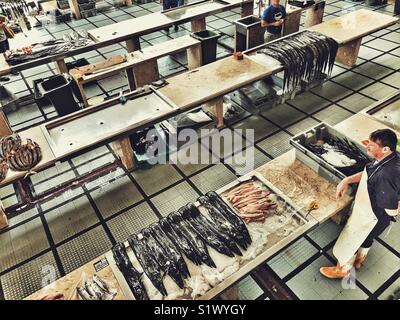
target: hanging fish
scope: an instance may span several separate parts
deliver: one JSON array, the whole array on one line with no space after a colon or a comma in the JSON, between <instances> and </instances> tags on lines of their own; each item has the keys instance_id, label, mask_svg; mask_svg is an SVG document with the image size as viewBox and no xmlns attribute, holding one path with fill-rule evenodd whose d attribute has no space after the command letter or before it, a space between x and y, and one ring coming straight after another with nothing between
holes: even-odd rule
<instances>
[{"instance_id":1,"label":"hanging fish","mask_svg":"<svg viewBox=\"0 0 400 320\"><path fill-rule=\"evenodd\" d=\"M264 48L256 52L265 54L275 59L281 63L284 69L283 92L293 92L300 83L301 80L311 82L322 77L324 72L330 76L333 68L336 55L338 48L338 43L333 39L313 31L305 30L304 31L291 35L269 44Z\"/></svg>"}]
</instances>

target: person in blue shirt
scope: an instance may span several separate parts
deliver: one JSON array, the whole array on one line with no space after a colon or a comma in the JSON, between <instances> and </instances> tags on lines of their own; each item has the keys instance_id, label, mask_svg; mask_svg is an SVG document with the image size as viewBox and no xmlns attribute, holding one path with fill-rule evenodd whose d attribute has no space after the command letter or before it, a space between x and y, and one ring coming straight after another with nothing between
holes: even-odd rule
<instances>
[{"instance_id":1,"label":"person in blue shirt","mask_svg":"<svg viewBox=\"0 0 400 320\"><path fill-rule=\"evenodd\" d=\"M279 0L271 0L271 5L267 7L264 11L262 16L261 27L266 28L264 36L264 42L268 42L280 38L282 33L282 26L284 22L286 15L286 11L284 6L280 5Z\"/></svg>"}]
</instances>

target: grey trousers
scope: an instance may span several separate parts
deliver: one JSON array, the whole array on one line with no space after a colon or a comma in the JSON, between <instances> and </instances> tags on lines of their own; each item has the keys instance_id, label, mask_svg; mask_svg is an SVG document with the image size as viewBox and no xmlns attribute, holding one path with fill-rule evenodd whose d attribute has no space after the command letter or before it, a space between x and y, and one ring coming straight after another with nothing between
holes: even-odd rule
<instances>
[{"instance_id":1,"label":"grey trousers","mask_svg":"<svg viewBox=\"0 0 400 320\"><path fill-rule=\"evenodd\" d=\"M277 39L281 37L281 35L279 34L273 34L267 31L265 31L264 36L264 43L266 43Z\"/></svg>"}]
</instances>

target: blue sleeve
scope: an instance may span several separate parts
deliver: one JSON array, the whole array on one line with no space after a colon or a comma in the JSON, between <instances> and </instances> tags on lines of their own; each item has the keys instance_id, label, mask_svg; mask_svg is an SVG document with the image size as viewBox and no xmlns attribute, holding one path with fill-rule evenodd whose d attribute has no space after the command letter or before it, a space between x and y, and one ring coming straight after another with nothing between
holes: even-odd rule
<instances>
[{"instance_id":1,"label":"blue sleeve","mask_svg":"<svg viewBox=\"0 0 400 320\"><path fill-rule=\"evenodd\" d=\"M270 12L271 14L271 7L269 7L265 9L263 13L262 20L269 22L272 22L270 16L271 16Z\"/></svg>"}]
</instances>

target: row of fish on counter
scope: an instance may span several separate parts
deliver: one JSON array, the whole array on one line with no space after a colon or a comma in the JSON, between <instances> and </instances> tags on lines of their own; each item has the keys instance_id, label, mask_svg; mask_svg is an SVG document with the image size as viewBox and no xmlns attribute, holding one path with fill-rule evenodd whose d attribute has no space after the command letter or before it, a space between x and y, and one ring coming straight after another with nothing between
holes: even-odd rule
<instances>
[{"instance_id":1,"label":"row of fish on counter","mask_svg":"<svg viewBox=\"0 0 400 320\"><path fill-rule=\"evenodd\" d=\"M333 68L338 48L338 44L334 39L314 31L306 30L300 32L267 44L267 46L257 51L257 53L276 60L284 67L283 92L293 92L299 84L301 80L305 81L309 83L320 78L325 71L329 76Z\"/></svg>"},{"instance_id":2,"label":"row of fish on counter","mask_svg":"<svg viewBox=\"0 0 400 320\"><path fill-rule=\"evenodd\" d=\"M214 192L209 192L198 198L198 202L207 210L209 218L202 214L194 204L190 203L138 233L129 237L128 242L146 275L157 290L164 296L168 294L163 282L164 275L169 275L180 288L184 289L184 280L191 276L183 255L187 257L192 263L198 266L204 264L212 268L216 266L208 251L208 245L219 253L229 257L242 255L241 249L246 250L252 242L249 232L245 223L219 195ZM125 244L119 243L113 247L112 252L117 266L123 275L134 296L138 300L150 299L141 279L142 275L133 265L127 253Z\"/></svg>"},{"instance_id":3,"label":"row of fish on counter","mask_svg":"<svg viewBox=\"0 0 400 320\"><path fill-rule=\"evenodd\" d=\"M27 139L27 143L22 143L22 139L18 134L14 133L14 134L0 138L0 182L5 179L9 168L15 171L29 171L39 163L42 158L42 154L41 149L38 144L30 139Z\"/></svg>"}]
</instances>

